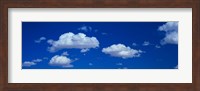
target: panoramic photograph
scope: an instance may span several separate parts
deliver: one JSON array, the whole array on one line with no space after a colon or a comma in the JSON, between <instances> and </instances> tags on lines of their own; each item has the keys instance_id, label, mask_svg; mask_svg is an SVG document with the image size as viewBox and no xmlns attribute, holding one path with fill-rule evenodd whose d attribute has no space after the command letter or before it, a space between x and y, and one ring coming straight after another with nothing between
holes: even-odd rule
<instances>
[{"instance_id":1,"label":"panoramic photograph","mask_svg":"<svg viewBox=\"0 0 200 91\"><path fill-rule=\"evenodd\" d=\"M168 22L22 22L22 69L124 69L178 69L178 21L170 21Z\"/></svg>"}]
</instances>

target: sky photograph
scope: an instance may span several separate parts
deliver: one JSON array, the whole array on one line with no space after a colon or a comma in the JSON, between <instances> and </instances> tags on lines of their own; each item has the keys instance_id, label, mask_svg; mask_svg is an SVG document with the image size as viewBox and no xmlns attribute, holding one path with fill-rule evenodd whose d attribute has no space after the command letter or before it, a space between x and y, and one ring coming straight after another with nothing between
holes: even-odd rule
<instances>
[{"instance_id":1,"label":"sky photograph","mask_svg":"<svg viewBox=\"0 0 200 91\"><path fill-rule=\"evenodd\" d=\"M172 21L170 22L22 22L22 69L178 69L178 22Z\"/></svg>"}]
</instances>

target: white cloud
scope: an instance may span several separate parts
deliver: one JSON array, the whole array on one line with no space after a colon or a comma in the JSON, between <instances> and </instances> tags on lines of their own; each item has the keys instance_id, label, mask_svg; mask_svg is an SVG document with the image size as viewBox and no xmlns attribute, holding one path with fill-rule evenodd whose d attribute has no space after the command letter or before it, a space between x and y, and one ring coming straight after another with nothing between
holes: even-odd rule
<instances>
[{"instance_id":1,"label":"white cloud","mask_svg":"<svg viewBox=\"0 0 200 91\"><path fill-rule=\"evenodd\" d=\"M37 40L35 40L35 43L41 43L39 42L43 41L47 39L45 37L41 37Z\"/></svg>"},{"instance_id":2,"label":"white cloud","mask_svg":"<svg viewBox=\"0 0 200 91\"><path fill-rule=\"evenodd\" d=\"M150 45L150 42L146 41L145 40L143 44L141 45L146 46Z\"/></svg>"},{"instance_id":3,"label":"white cloud","mask_svg":"<svg viewBox=\"0 0 200 91\"><path fill-rule=\"evenodd\" d=\"M83 53L89 51L89 49L81 49L81 53Z\"/></svg>"},{"instance_id":4,"label":"white cloud","mask_svg":"<svg viewBox=\"0 0 200 91\"><path fill-rule=\"evenodd\" d=\"M26 61L21 65L24 66L29 67L33 65L36 65L36 63L30 61Z\"/></svg>"},{"instance_id":5,"label":"white cloud","mask_svg":"<svg viewBox=\"0 0 200 91\"><path fill-rule=\"evenodd\" d=\"M44 60L41 59L35 59L31 61L26 61L21 65L24 66L29 67L33 65L35 65L40 62Z\"/></svg>"},{"instance_id":6,"label":"white cloud","mask_svg":"<svg viewBox=\"0 0 200 91\"><path fill-rule=\"evenodd\" d=\"M32 62L41 62L43 60L41 59L34 59L36 60L32 60Z\"/></svg>"},{"instance_id":7,"label":"white cloud","mask_svg":"<svg viewBox=\"0 0 200 91\"><path fill-rule=\"evenodd\" d=\"M47 43L51 44L51 46L54 42L54 40L50 39L46 41L48 42Z\"/></svg>"},{"instance_id":8,"label":"white cloud","mask_svg":"<svg viewBox=\"0 0 200 91\"><path fill-rule=\"evenodd\" d=\"M124 46L126 45L120 44L114 44L110 46L111 47L103 48L102 51L103 53L108 54L114 57L120 57L124 59L128 58L139 57L142 52L143 51L139 50L132 49L129 47Z\"/></svg>"},{"instance_id":9,"label":"white cloud","mask_svg":"<svg viewBox=\"0 0 200 91\"><path fill-rule=\"evenodd\" d=\"M96 33L100 30L96 29L95 29L90 26L82 25L84 26L79 27L77 30L85 32L94 32Z\"/></svg>"},{"instance_id":10,"label":"white cloud","mask_svg":"<svg viewBox=\"0 0 200 91\"><path fill-rule=\"evenodd\" d=\"M61 54L64 56L68 56L69 55L67 51L66 51Z\"/></svg>"},{"instance_id":11,"label":"white cloud","mask_svg":"<svg viewBox=\"0 0 200 91\"><path fill-rule=\"evenodd\" d=\"M73 65L71 65L72 60L71 59L66 57L67 56L63 56L55 55L56 56L52 57L49 63L50 65L55 66L68 67L73 67Z\"/></svg>"},{"instance_id":12,"label":"white cloud","mask_svg":"<svg viewBox=\"0 0 200 91\"><path fill-rule=\"evenodd\" d=\"M87 37L84 33L80 33L76 34L70 32L68 33L62 34L57 41L49 40L48 41L49 44L52 45L52 46L47 49L51 52L53 52L63 49L75 48L78 49L86 49L99 47L99 41L95 38L97 37Z\"/></svg>"},{"instance_id":13,"label":"white cloud","mask_svg":"<svg viewBox=\"0 0 200 91\"><path fill-rule=\"evenodd\" d=\"M93 27L84 25L79 28L77 29L85 32L89 32L92 31L92 28Z\"/></svg>"},{"instance_id":14,"label":"white cloud","mask_svg":"<svg viewBox=\"0 0 200 91\"><path fill-rule=\"evenodd\" d=\"M163 25L158 28L159 31L164 31L166 33L164 38L161 40L161 44L163 45L168 44L178 44L178 22L167 22L167 23Z\"/></svg>"},{"instance_id":15,"label":"white cloud","mask_svg":"<svg viewBox=\"0 0 200 91\"><path fill-rule=\"evenodd\" d=\"M157 45L156 44L155 48L161 48L161 46Z\"/></svg>"}]
</instances>

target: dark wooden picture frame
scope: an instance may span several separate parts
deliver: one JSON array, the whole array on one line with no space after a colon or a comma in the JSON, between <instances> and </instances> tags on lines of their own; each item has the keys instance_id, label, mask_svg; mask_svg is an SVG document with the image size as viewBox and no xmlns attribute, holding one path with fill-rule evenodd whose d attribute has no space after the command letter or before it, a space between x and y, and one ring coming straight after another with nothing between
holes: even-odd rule
<instances>
[{"instance_id":1,"label":"dark wooden picture frame","mask_svg":"<svg viewBox=\"0 0 200 91\"><path fill-rule=\"evenodd\" d=\"M199 15L200 7L200 0L0 0L0 56L0 91L200 91L200 44L199 46L200 40L200 21ZM138 83L131 84L125 83L127 84L96 84L98 83L92 84L83 84L85 83L79 84L57 84L53 83L39 84L27 84L23 83L23 84L8 83L8 31L8 8L192 8L192 36L193 34L192 41L192 66L192 78L192 83L183 83L179 84L171 83L173 84L168 83L162 84L157 83L151 84L144 83L136 84Z\"/></svg>"}]
</instances>

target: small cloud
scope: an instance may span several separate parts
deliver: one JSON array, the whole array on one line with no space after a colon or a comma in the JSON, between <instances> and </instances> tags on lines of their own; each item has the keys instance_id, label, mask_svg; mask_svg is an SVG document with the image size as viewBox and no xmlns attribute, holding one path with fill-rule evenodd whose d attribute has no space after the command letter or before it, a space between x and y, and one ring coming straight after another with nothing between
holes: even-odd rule
<instances>
[{"instance_id":1,"label":"small cloud","mask_svg":"<svg viewBox=\"0 0 200 91\"><path fill-rule=\"evenodd\" d=\"M66 57L67 56L62 56L56 55L52 57L49 63L49 65L54 66L68 67L73 67L73 65L71 65L72 61L71 59Z\"/></svg>"},{"instance_id":2,"label":"small cloud","mask_svg":"<svg viewBox=\"0 0 200 91\"><path fill-rule=\"evenodd\" d=\"M96 30L95 28L94 32L98 32L97 28Z\"/></svg>"},{"instance_id":3,"label":"small cloud","mask_svg":"<svg viewBox=\"0 0 200 91\"><path fill-rule=\"evenodd\" d=\"M137 44L136 43L132 43L132 46L137 46Z\"/></svg>"},{"instance_id":4,"label":"small cloud","mask_svg":"<svg viewBox=\"0 0 200 91\"><path fill-rule=\"evenodd\" d=\"M90 26L82 25L84 26L79 27L77 30L85 32L94 32L96 33L100 30L96 29L95 29Z\"/></svg>"},{"instance_id":5,"label":"small cloud","mask_svg":"<svg viewBox=\"0 0 200 91\"><path fill-rule=\"evenodd\" d=\"M150 42L146 41L145 40L143 44L141 45L146 46L150 45Z\"/></svg>"},{"instance_id":6,"label":"small cloud","mask_svg":"<svg viewBox=\"0 0 200 91\"><path fill-rule=\"evenodd\" d=\"M90 63L88 64L91 66L94 64Z\"/></svg>"},{"instance_id":7,"label":"small cloud","mask_svg":"<svg viewBox=\"0 0 200 91\"><path fill-rule=\"evenodd\" d=\"M35 43L41 43L39 42L43 41L47 39L45 37L41 37L37 40L35 40Z\"/></svg>"},{"instance_id":8,"label":"small cloud","mask_svg":"<svg viewBox=\"0 0 200 91\"><path fill-rule=\"evenodd\" d=\"M62 49L73 49L71 48L80 49L87 49L99 47L99 41L95 38L97 37L88 37L83 33L73 34L75 33L70 32L68 33L63 34L58 38L60 39L56 41L50 40L48 40L48 42L51 46L52 47L48 47L48 51L53 52L55 52Z\"/></svg>"},{"instance_id":9,"label":"small cloud","mask_svg":"<svg viewBox=\"0 0 200 91\"><path fill-rule=\"evenodd\" d=\"M69 55L67 51L66 51L61 54L64 56L68 56Z\"/></svg>"},{"instance_id":10,"label":"small cloud","mask_svg":"<svg viewBox=\"0 0 200 91\"><path fill-rule=\"evenodd\" d=\"M107 33L103 32L104 33L100 33L103 35L107 35Z\"/></svg>"},{"instance_id":11,"label":"small cloud","mask_svg":"<svg viewBox=\"0 0 200 91\"><path fill-rule=\"evenodd\" d=\"M92 30L92 27L89 26L88 28L90 29L88 30Z\"/></svg>"},{"instance_id":12,"label":"small cloud","mask_svg":"<svg viewBox=\"0 0 200 91\"><path fill-rule=\"evenodd\" d=\"M74 61L80 60L79 59L79 58L75 58Z\"/></svg>"},{"instance_id":13,"label":"small cloud","mask_svg":"<svg viewBox=\"0 0 200 91\"><path fill-rule=\"evenodd\" d=\"M48 57L43 57L44 60L48 60Z\"/></svg>"},{"instance_id":14,"label":"small cloud","mask_svg":"<svg viewBox=\"0 0 200 91\"><path fill-rule=\"evenodd\" d=\"M109 47L105 48L102 49L102 51L103 53L108 54L114 57L120 57L124 59L128 58L139 57L141 56L139 55L143 52L140 50L131 49L131 48L127 46L127 47L123 44L114 44Z\"/></svg>"},{"instance_id":15,"label":"small cloud","mask_svg":"<svg viewBox=\"0 0 200 91\"><path fill-rule=\"evenodd\" d=\"M61 66L64 68L70 68L75 66L70 64L68 65Z\"/></svg>"},{"instance_id":16,"label":"small cloud","mask_svg":"<svg viewBox=\"0 0 200 91\"><path fill-rule=\"evenodd\" d=\"M92 28L93 27L84 25L80 27L79 26L78 30L86 32L91 32L92 30Z\"/></svg>"},{"instance_id":17,"label":"small cloud","mask_svg":"<svg viewBox=\"0 0 200 91\"><path fill-rule=\"evenodd\" d=\"M81 53L83 53L89 51L91 49L81 49Z\"/></svg>"},{"instance_id":18,"label":"small cloud","mask_svg":"<svg viewBox=\"0 0 200 91\"><path fill-rule=\"evenodd\" d=\"M36 63L28 61L25 61L22 65L22 66L29 67L35 65L36 65Z\"/></svg>"},{"instance_id":19,"label":"small cloud","mask_svg":"<svg viewBox=\"0 0 200 91\"><path fill-rule=\"evenodd\" d=\"M161 41L160 43L163 45L168 44L178 44L178 22L168 22L166 23L161 26L159 26L158 30L160 31L164 31L165 32L165 36Z\"/></svg>"},{"instance_id":20,"label":"small cloud","mask_svg":"<svg viewBox=\"0 0 200 91\"><path fill-rule=\"evenodd\" d=\"M116 63L116 65L124 65L121 63Z\"/></svg>"},{"instance_id":21,"label":"small cloud","mask_svg":"<svg viewBox=\"0 0 200 91\"><path fill-rule=\"evenodd\" d=\"M28 67L33 66L31 65L36 65L36 63L38 63L42 61L42 59L35 59L31 61L26 61L21 65Z\"/></svg>"},{"instance_id":22,"label":"small cloud","mask_svg":"<svg viewBox=\"0 0 200 91\"><path fill-rule=\"evenodd\" d=\"M161 48L161 46L157 45L156 44L155 48Z\"/></svg>"},{"instance_id":23,"label":"small cloud","mask_svg":"<svg viewBox=\"0 0 200 91\"><path fill-rule=\"evenodd\" d=\"M32 62L41 62L43 60L41 59L34 59L36 60L32 60Z\"/></svg>"}]
</instances>

